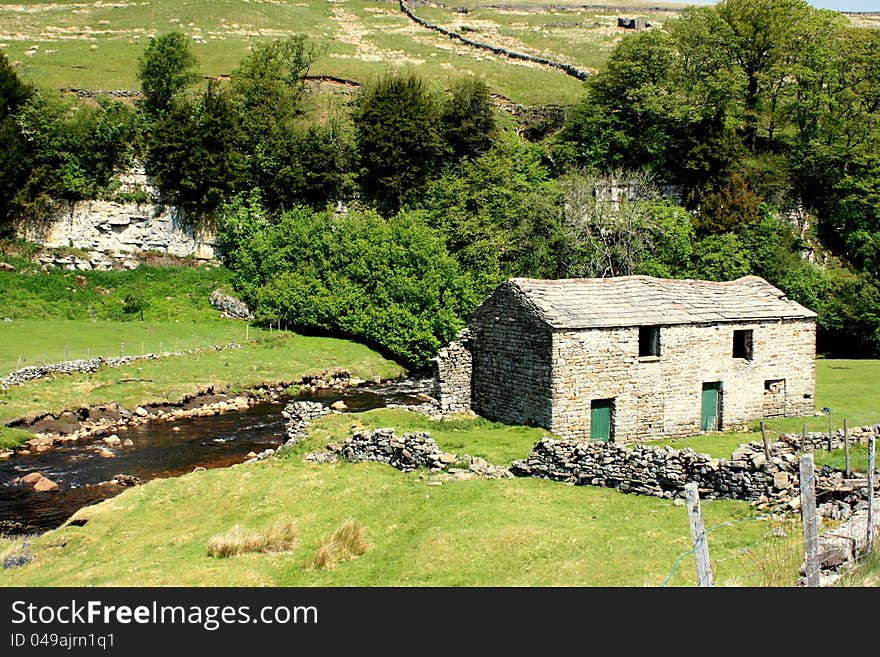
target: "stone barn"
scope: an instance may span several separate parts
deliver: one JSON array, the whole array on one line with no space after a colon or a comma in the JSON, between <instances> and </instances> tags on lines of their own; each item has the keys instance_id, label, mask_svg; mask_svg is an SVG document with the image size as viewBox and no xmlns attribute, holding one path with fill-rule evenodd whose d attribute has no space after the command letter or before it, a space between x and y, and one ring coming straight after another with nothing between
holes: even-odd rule
<instances>
[{"instance_id":1,"label":"stone barn","mask_svg":"<svg viewBox=\"0 0 880 657\"><path fill-rule=\"evenodd\" d=\"M501 284L474 312L465 331L435 358L435 393L446 412L471 410L487 418L508 423L542 426L563 438L631 442L732 428L757 418L814 413L815 313L785 297L784 293L759 277L749 276L727 282L662 279L642 275L612 278L548 280L511 279Z\"/></svg>"}]
</instances>

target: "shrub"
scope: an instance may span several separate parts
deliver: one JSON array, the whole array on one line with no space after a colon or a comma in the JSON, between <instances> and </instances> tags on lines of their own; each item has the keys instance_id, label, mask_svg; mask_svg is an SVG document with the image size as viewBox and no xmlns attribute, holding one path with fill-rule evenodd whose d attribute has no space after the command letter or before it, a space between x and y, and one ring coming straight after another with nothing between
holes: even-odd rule
<instances>
[{"instance_id":1,"label":"shrub","mask_svg":"<svg viewBox=\"0 0 880 657\"><path fill-rule=\"evenodd\" d=\"M339 216L300 208L286 214L274 225L258 211L238 209L221 222L221 237L227 249L227 261L235 271L235 287L260 320L267 322L281 318L292 329L310 332L327 332L357 339L381 349L409 366L421 367L456 334L464 316L477 304L470 280L447 253L441 239L413 218L397 217L387 221L373 212L352 212Z\"/></svg>"}]
</instances>

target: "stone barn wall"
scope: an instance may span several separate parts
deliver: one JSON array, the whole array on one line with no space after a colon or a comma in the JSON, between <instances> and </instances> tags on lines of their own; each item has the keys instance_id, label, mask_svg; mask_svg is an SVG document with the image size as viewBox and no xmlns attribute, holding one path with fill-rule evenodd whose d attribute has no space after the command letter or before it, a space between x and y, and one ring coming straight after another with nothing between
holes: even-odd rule
<instances>
[{"instance_id":1,"label":"stone barn wall","mask_svg":"<svg viewBox=\"0 0 880 657\"><path fill-rule=\"evenodd\" d=\"M775 415L801 415L814 413L814 362L815 324L813 320L782 320L773 322L662 326L660 330L660 356L639 357L639 327L554 332L553 341L553 410L549 430L567 439L588 439L590 435L590 401L596 399L614 399L614 439L618 442L634 442L667 436L683 436L700 432L701 393L702 383L720 381L722 386L720 418L723 429L741 426L749 420ZM752 359L732 358L733 334L735 330L752 330Z\"/></svg>"},{"instance_id":2,"label":"stone barn wall","mask_svg":"<svg viewBox=\"0 0 880 657\"><path fill-rule=\"evenodd\" d=\"M507 285L502 287L476 311L470 322L472 363L471 397L473 411L489 419L510 423L549 427L552 415L552 385L551 376L552 354L552 336L550 328L530 310L530 304L511 286Z\"/></svg>"}]
</instances>

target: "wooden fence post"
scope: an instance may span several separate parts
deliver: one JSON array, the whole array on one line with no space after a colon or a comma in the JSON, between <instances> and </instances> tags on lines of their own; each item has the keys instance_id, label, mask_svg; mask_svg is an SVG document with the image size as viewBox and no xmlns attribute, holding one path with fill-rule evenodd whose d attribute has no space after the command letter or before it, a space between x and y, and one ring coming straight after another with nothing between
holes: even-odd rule
<instances>
[{"instance_id":1,"label":"wooden fence post","mask_svg":"<svg viewBox=\"0 0 880 657\"><path fill-rule=\"evenodd\" d=\"M874 513L874 480L875 458L875 435L869 436L868 457L868 470L867 474L868 484L867 534L866 547L866 554L872 553L874 531L873 527Z\"/></svg>"},{"instance_id":2,"label":"wooden fence post","mask_svg":"<svg viewBox=\"0 0 880 657\"><path fill-rule=\"evenodd\" d=\"M762 420L760 424L762 439L764 448L765 458L769 461L771 457L770 447L766 432L765 426L765 422Z\"/></svg>"},{"instance_id":3,"label":"wooden fence post","mask_svg":"<svg viewBox=\"0 0 880 657\"><path fill-rule=\"evenodd\" d=\"M815 493L815 477L814 460L812 454L804 454L799 458L800 494L804 543L806 587L820 587L819 555L818 550L818 524Z\"/></svg>"},{"instance_id":4,"label":"wooden fence post","mask_svg":"<svg viewBox=\"0 0 880 657\"><path fill-rule=\"evenodd\" d=\"M699 587L712 587L713 583L705 531L702 519L697 483L692 482L685 485L685 489L690 528L694 550L698 583Z\"/></svg>"}]
</instances>

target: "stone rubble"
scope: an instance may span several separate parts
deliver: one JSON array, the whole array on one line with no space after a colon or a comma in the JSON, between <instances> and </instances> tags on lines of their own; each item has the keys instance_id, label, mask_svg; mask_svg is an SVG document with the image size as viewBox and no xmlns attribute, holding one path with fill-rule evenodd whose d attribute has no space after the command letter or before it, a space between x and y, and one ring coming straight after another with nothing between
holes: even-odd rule
<instances>
[{"instance_id":1,"label":"stone rubble","mask_svg":"<svg viewBox=\"0 0 880 657\"><path fill-rule=\"evenodd\" d=\"M442 451L428 432L410 432L398 437L394 428L381 428L373 430L356 431L339 444L331 443L328 447L329 451L307 454L304 460L314 463L333 463L339 456L351 462L372 461L384 463L404 472L410 472L420 468L428 468L431 473L441 475L448 480L479 478L510 478L514 476L509 469L489 463L482 458L465 455L461 457Z\"/></svg>"},{"instance_id":2,"label":"stone rubble","mask_svg":"<svg viewBox=\"0 0 880 657\"><path fill-rule=\"evenodd\" d=\"M210 304L221 311L221 316L225 318L231 318L246 319L250 320L254 318L253 314L246 304L234 297L223 293L221 289L216 289L211 292L209 299Z\"/></svg>"}]
</instances>

